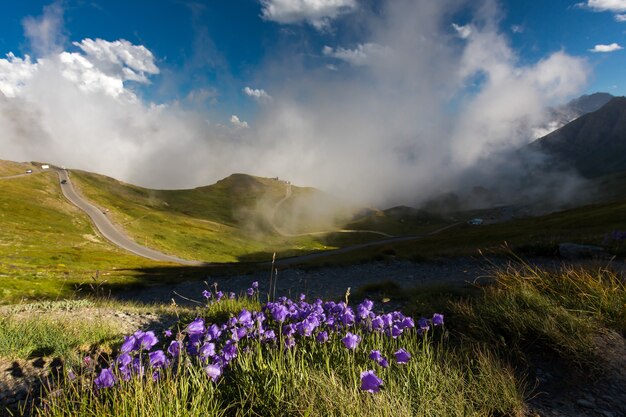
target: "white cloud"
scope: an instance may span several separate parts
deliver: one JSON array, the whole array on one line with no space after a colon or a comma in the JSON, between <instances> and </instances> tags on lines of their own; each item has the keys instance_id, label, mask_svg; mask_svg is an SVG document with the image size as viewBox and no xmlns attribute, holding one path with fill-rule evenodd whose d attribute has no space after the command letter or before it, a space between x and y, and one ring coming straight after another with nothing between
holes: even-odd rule
<instances>
[{"instance_id":1,"label":"white cloud","mask_svg":"<svg viewBox=\"0 0 626 417\"><path fill-rule=\"evenodd\" d=\"M17 57L12 53L7 53L7 59L0 59L0 91L7 97L14 97L18 95L20 91L37 70L37 64L31 62L30 56L26 55L23 59Z\"/></svg>"},{"instance_id":2,"label":"white cloud","mask_svg":"<svg viewBox=\"0 0 626 417\"><path fill-rule=\"evenodd\" d=\"M378 60L386 60L392 53L391 48L374 43L367 43L363 44L359 44L355 49L348 49L341 47L333 48L325 45L321 52L326 56L342 60L349 63L354 66L362 66L370 64L373 62L381 62Z\"/></svg>"},{"instance_id":3,"label":"white cloud","mask_svg":"<svg viewBox=\"0 0 626 417\"><path fill-rule=\"evenodd\" d=\"M25 34L31 45L32 50L41 56L60 51L63 49L63 44L66 40L62 30L63 24L63 17L64 11L59 0L43 8L43 14L39 18L31 17L23 18L22 23Z\"/></svg>"},{"instance_id":4,"label":"white cloud","mask_svg":"<svg viewBox=\"0 0 626 417\"><path fill-rule=\"evenodd\" d=\"M262 18L266 20L273 21L283 24L292 24L305 21L309 23L319 30L323 30L327 28L332 20L343 14L353 11L357 6L356 0L260 0L262 7Z\"/></svg>"},{"instance_id":5,"label":"white cloud","mask_svg":"<svg viewBox=\"0 0 626 417\"><path fill-rule=\"evenodd\" d=\"M525 31L525 27L522 25L513 25L512 24L511 29L512 32L517 34L522 33Z\"/></svg>"},{"instance_id":6,"label":"white cloud","mask_svg":"<svg viewBox=\"0 0 626 417\"><path fill-rule=\"evenodd\" d=\"M244 128L249 128L248 122L240 120L238 116L234 115L232 115L230 119L230 123L236 128L240 129Z\"/></svg>"},{"instance_id":7,"label":"white cloud","mask_svg":"<svg viewBox=\"0 0 626 417\"><path fill-rule=\"evenodd\" d=\"M159 73L159 69L154 62L154 56L147 48L142 45L133 45L129 41L122 39L111 42L100 39L93 40L88 38L78 42L73 42L73 44L81 49L89 60L103 72L121 75L123 80L130 80L144 83L148 82L147 74L153 75Z\"/></svg>"},{"instance_id":8,"label":"white cloud","mask_svg":"<svg viewBox=\"0 0 626 417\"><path fill-rule=\"evenodd\" d=\"M133 91L125 87L124 81L132 81L145 83L149 81L146 75L157 74L159 70L154 63L153 54L142 45L133 45L124 40L109 42L99 39L94 40L86 39L81 42L73 42L85 53L63 51L50 53L39 59L34 63L28 55L21 59L11 53L7 54L7 59L0 59L0 90L6 97L16 97L30 79L39 71L49 72L57 71L66 79L72 82L85 92L94 93L102 93L117 99L133 101L137 99ZM32 32L39 33L43 31L30 28ZM44 51L47 47L35 48ZM41 40L44 44L49 41Z\"/></svg>"},{"instance_id":9,"label":"white cloud","mask_svg":"<svg viewBox=\"0 0 626 417\"><path fill-rule=\"evenodd\" d=\"M272 101L272 98L265 90L261 89L254 89L248 86L246 86L242 91L248 96L260 103L267 103Z\"/></svg>"},{"instance_id":10,"label":"white cloud","mask_svg":"<svg viewBox=\"0 0 626 417\"><path fill-rule=\"evenodd\" d=\"M616 14L614 17L617 22L626 22L626 14Z\"/></svg>"},{"instance_id":11,"label":"white cloud","mask_svg":"<svg viewBox=\"0 0 626 417\"><path fill-rule=\"evenodd\" d=\"M80 54L76 53L62 52L58 58L61 64L61 74L67 79L73 82L80 87L83 91L95 93L97 92L104 93L114 98L118 98L124 95L125 91L122 78L111 76L102 72L96 67L86 58ZM43 61L45 66L47 61Z\"/></svg>"},{"instance_id":12,"label":"white cloud","mask_svg":"<svg viewBox=\"0 0 626 417\"><path fill-rule=\"evenodd\" d=\"M610 11L608 12L621 13L626 12L626 0L588 0L587 3L579 3L580 6L583 6L595 11L601 12Z\"/></svg>"},{"instance_id":13,"label":"white cloud","mask_svg":"<svg viewBox=\"0 0 626 417\"><path fill-rule=\"evenodd\" d=\"M459 37L463 39L467 39L471 34L472 33L472 29L471 25L459 25L455 23L452 23L452 26L457 33Z\"/></svg>"},{"instance_id":14,"label":"white cloud","mask_svg":"<svg viewBox=\"0 0 626 417\"><path fill-rule=\"evenodd\" d=\"M617 51L623 49L623 47L616 43L612 43L607 45L601 44L595 45L593 49L588 50L591 52L598 53L607 53Z\"/></svg>"}]
</instances>

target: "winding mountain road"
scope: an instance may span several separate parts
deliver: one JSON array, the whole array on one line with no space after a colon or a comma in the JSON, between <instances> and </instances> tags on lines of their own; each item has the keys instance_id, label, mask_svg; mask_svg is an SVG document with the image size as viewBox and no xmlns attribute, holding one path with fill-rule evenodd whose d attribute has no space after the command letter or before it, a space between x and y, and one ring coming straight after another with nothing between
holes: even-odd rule
<instances>
[{"instance_id":1,"label":"winding mountain road","mask_svg":"<svg viewBox=\"0 0 626 417\"><path fill-rule=\"evenodd\" d=\"M64 169L54 168L59 178L60 187L65 198L88 215L97 229L104 238L120 248L145 258L157 261L174 263L191 266L210 266L212 263L184 259L174 256L165 254L156 250L140 245L127 236L123 231L116 227L103 211L88 201L74 189L68 171ZM375 233L389 238L381 240L354 245L332 250L318 252L286 258L279 259L274 262L274 266L291 266L304 262L338 254L346 253L366 248L387 245L387 244L414 241L433 235L461 224L462 222L447 226L426 234L411 236L392 236L382 232L367 230L349 230L343 229L325 232L313 232L296 235L287 234L282 232L273 224L275 230L279 234L292 237L306 235L314 235L330 233ZM0 180L6 180L34 175L37 173L27 173L1 177ZM285 197L277 203L275 210L291 196L291 190L288 184ZM260 262L259 266L266 266L271 262Z\"/></svg>"},{"instance_id":2,"label":"winding mountain road","mask_svg":"<svg viewBox=\"0 0 626 417\"><path fill-rule=\"evenodd\" d=\"M119 247L142 257L157 261L170 262L192 266L201 266L206 264L202 262L187 260L166 254L141 245L132 240L121 231L117 229L105 214L98 208L89 202L76 192L72 184L67 170L57 169L62 192L66 199L82 210L89 216L100 233L109 241Z\"/></svg>"}]
</instances>

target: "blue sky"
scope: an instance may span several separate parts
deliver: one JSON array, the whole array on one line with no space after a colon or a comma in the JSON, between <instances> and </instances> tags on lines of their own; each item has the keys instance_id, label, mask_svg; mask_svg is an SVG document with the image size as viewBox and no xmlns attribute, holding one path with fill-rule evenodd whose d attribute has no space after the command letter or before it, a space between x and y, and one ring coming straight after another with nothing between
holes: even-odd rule
<instances>
[{"instance_id":1,"label":"blue sky","mask_svg":"<svg viewBox=\"0 0 626 417\"><path fill-rule=\"evenodd\" d=\"M604 91L617 95L626 95L626 0L385 0L132 0L62 0L56 1L2 1L0 20L0 127L0 158L19 160L51 159L63 165L89 169L146 186L173 188L204 185L236 171L289 178L293 181L359 197L375 195L385 199L452 188L464 171L494 151L527 143L550 124L547 109L585 93ZM429 173L438 172L436 182Z\"/></svg>"},{"instance_id":2,"label":"blue sky","mask_svg":"<svg viewBox=\"0 0 626 417\"><path fill-rule=\"evenodd\" d=\"M110 40L125 39L134 44L143 45L153 53L161 74L152 78L149 86L135 86L149 99L159 101L182 99L194 89L212 89L217 96L208 106L224 117L232 112L253 118L255 106L241 91L246 85L262 88L264 83L262 67L284 50L310 56L306 65L322 67L332 61L320 56L323 46L346 43L346 47L360 43L360 32L350 21L356 13L347 13L334 20L329 30L317 30L305 21L284 24L261 18L263 6L258 0L206 1L162 0L153 1L141 0L67 0L59 3L64 11L63 31L67 50L77 50L70 43L86 38ZM594 70L583 92L605 91L622 96L626 91L626 52L622 50L604 53L589 52L597 45L625 44L626 23L615 21L616 10L598 11L571 0L530 1L526 0L499 1L500 29L507 37L522 62L534 62L559 49L586 59ZM1 16L0 53L35 54L24 36L23 19L28 16L40 16L44 7L51 2L30 0L26 2L4 2ZM450 23L465 24L463 13L459 12L450 19ZM375 2L363 0L360 7L372 7Z\"/></svg>"}]
</instances>

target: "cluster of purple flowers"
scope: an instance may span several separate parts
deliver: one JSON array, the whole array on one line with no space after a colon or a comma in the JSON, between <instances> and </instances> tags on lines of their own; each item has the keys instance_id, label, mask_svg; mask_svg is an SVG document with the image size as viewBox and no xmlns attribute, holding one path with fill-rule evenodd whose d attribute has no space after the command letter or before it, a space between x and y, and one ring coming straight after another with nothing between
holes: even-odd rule
<instances>
[{"instance_id":1,"label":"cluster of purple flowers","mask_svg":"<svg viewBox=\"0 0 626 417\"><path fill-rule=\"evenodd\" d=\"M244 309L221 324L209 324L202 318L196 318L173 338L171 330L164 332L165 339L161 344L155 333L138 331L124 339L119 355L111 367L102 369L94 382L97 389L115 386L119 379L128 380L134 375L141 377L148 376L157 381L163 369L179 361L182 354L196 360L203 368L209 379L216 381L222 376L229 365L238 355L247 350L253 341L274 348L293 349L299 340L307 338L320 344L327 343L331 336L337 336L347 350L355 350L361 341L361 334L377 332L395 339L409 329L416 328L418 334L423 334L432 326L443 325L443 316L437 313L429 320L422 318L415 324L414 320L397 311L385 314L376 314L373 310L374 303L366 299L354 309L343 302L323 301L318 299L310 304L302 294L297 302L285 297L263 305L260 311L249 311ZM377 393L382 383L372 370L361 374L361 389ZM380 351L373 350L368 357L383 368L389 367L389 362ZM412 355L402 348L393 354L397 364L406 364ZM205 292L205 298L219 301L224 295ZM258 284L254 282L246 295L255 296L258 291Z\"/></svg>"}]
</instances>

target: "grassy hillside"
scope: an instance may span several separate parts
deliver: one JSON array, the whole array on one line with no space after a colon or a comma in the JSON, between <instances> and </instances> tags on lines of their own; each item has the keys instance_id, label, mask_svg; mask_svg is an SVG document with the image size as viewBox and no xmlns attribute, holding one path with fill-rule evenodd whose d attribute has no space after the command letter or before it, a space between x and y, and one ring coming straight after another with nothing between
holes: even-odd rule
<instances>
[{"instance_id":1,"label":"grassy hillside","mask_svg":"<svg viewBox=\"0 0 626 417\"><path fill-rule=\"evenodd\" d=\"M507 222L480 226L473 226L463 223L434 235L413 241L386 245L382 247L367 248L354 252L333 256L323 261L345 263L392 257L414 260L432 259L438 257L475 255L479 250L490 253L507 253L511 250L523 255L557 255L558 243L571 242L604 246L613 254L624 256L626 252L626 242L605 241L606 235L613 231L626 231L626 200L621 200L616 202L584 206L543 216L512 220Z\"/></svg>"},{"instance_id":2,"label":"grassy hillside","mask_svg":"<svg viewBox=\"0 0 626 417\"><path fill-rule=\"evenodd\" d=\"M402 206L379 211L374 211L346 225L346 229L365 230L373 230L395 235L417 235L430 232L454 223L455 220L410 207Z\"/></svg>"},{"instance_id":3,"label":"grassy hillside","mask_svg":"<svg viewBox=\"0 0 626 417\"><path fill-rule=\"evenodd\" d=\"M72 293L75 285L85 282L93 282L91 277L97 274L111 282L127 282L133 279L132 274L122 271L127 268L136 268L163 265L158 263L146 260L116 249L95 233L87 216L66 201L61 193L56 175L53 171L11 179L0 179L0 287L0 300L6 303L24 296L31 298L42 297L63 297ZM24 166L0 163L2 172L7 173L18 171L22 174Z\"/></svg>"},{"instance_id":4,"label":"grassy hillside","mask_svg":"<svg viewBox=\"0 0 626 417\"><path fill-rule=\"evenodd\" d=\"M313 236L283 237L273 229L271 220L276 206L286 195L286 184L278 180L235 174L210 186L186 190L151 190L125 183L103 176L80 171L72 171L73 182L84 195L104 209L109 209L112 217L139 243L185 258L214 262L234 262L242 260L268 260L268 253L279 252L285 255L327 249L326 245ZM298 187L292 187L294 196L300 193Z\"/></svg>"}]
</instances>

